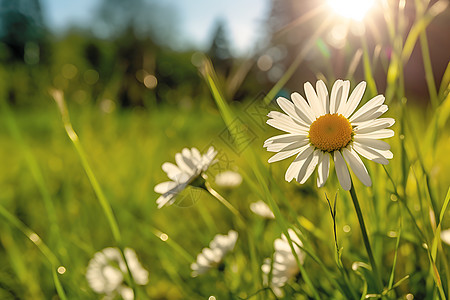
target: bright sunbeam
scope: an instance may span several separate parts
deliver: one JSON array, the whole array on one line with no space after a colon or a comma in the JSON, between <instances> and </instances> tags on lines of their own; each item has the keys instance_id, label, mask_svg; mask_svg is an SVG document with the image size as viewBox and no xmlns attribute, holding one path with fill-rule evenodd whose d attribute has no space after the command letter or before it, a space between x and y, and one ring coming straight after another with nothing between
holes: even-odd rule
<instances>
[{"instance_id":1,"label":"bright sunbeam","mask_svg":"<svg viewBox=\"0 0 450 300\"><path fill-rule=\"evenodd\" d=\"M361 21L369 10L374 4L375 0L327 0L328 3L333 10L344 17L352 19L357 21Z\"/></svg>"}]
</instances>

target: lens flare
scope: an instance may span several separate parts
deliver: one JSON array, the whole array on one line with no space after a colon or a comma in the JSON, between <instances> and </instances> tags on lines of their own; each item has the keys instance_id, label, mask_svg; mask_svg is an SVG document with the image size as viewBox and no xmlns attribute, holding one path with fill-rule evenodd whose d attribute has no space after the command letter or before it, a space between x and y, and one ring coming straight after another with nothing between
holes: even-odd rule
<instances>
[{"instance_id":1,"label":"lens flare","mask_svg":"<svg viewBox=\"0 0 450 300\"><path fill-rule=\"evenodd\" d=\"M335 12L344 17L358 21L362 21L369 9L373 7L375 0L327 0L328 4Z\"/></svg>"}]
</instances>

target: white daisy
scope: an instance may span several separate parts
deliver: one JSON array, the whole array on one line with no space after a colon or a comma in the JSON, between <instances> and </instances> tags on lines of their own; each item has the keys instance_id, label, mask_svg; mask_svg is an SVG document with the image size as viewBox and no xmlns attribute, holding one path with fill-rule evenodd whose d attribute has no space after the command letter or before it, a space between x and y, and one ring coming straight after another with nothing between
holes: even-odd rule
<instances>
[{"instance_id":1,"label":"white daisy","mask_svg":"<svg viewBox=\"0 0 450 300\"><path fill-rule=\"evenodd\" d=\"M441 232L440 236L442 241L447 244L450 245L450 229L448 229L441 231Z\"/></svg>"},{"instance_id":2,"label":"white daisy","mask_svg":"<svg viewBox=\"0 0 450 300\"><path fill-rule=\"evenodd\" d=\"M304 85L307 101L298 93L291 94L292 102L282 97L277 98L277 102L285 114L277 111L272 111L267 115L271 118L266 122L271 126L288 133L268 138L263 145L269 152L278 152L269 159L269 163L279 161L295 155L297 156L287 170L285 178L289 183L294 178L302 185L311 175L317 166L318 171L317 186L323 187L328 177L331 157L334 161L337 177L342 187L346 190L351 190L351 180L347 163L364 185L371 186L371 179L359 155L381 164L388 164L388 160L393 157L389 144L379 139L392 137L395 133L388 128L394 124L395 120L391 118L377 118L388 110L388 106L383 104L385 100L384 95L379 95L370 100L354 113L361 100L367 83L363 82L358 84L349 97L350 81L337 80L333 85L330 97L323 81L319 80L316 84L317 93L309 82Z\"/></svg>"},{"instance_id":3,"label":"white daisy","mask_svg":"<svg viewBox=\"0 0 450 300\"><path fill-rule=\"evenodd\" d=\"M214 161L215 156L218 154L211 145L206 154L201 155L198 149L194 148L190 149L184 148L181 153L176 153L175 157L176 165L171 163L167 162L162 165L162 169L164 170L171 181L168 181L157 184L154 188L155 192L162 194L156 201L158 208L162 208L165 205L170 205L174 203L177 195L179 193L201 176L203 172L205 172Z\"/></svg>"},{"instance_id":4,"label":"white daisy","mask_svg":"<svg viewBox=\"0 0 450 300\"><path fill-rule=\"evenodd\" d=\"M259 201L251 203L250 206L251 211L256 214L263 217L264 218L270 219L274 219L275 217L273 213L269 207L264 201L260 200Z\"/></svg>"},{"instance_id":5,"label":"white daisy","mask_svg":"<svg viewBox=\"0 0 450 300\"><path fill-rule=\"evenodd\" d=\"M206 273L210 269L219 266L223 259L226 254L234 248L236 242L238 237L238 233L234 230L230 230L227 235L222 235L220 234L216 235L209 245L209 248L204 248L200 254L198 254L196 262L191 264L192 274L193 277Z\"/></svg>"},{"instance_id":6,"label":"white daisy","mask_svg":"<svg viewBox=\"0 0 450 300\"><path fill-rule=\"evenodd\" d=\"M273 263L270 258L266 258L261 268L263 272L265 283L269 285L277 296L281 297L283 293L281 289L289 279L295 277L299 272L299 268L288 241L285 235L283 233L280 239L276 239L274 242L275 251L273 257ZM288 229L288 232L293 244L294 249L301 264L304 264L305 254L297 245L303 245L298 237L292 229ZM269 274L272 269L270 283L268 283Z\"/></svg>"},{"instance_id":7,"label":"white daisy","mask_svg":"<svg viewBox=\"0 0 450 300\"><path fill-rule=\"evenodd\" d=\"M239 173L232 171L228 170L223 172L216 175L215 180L216 184L222 187L227 188L233 188L239 186L242 182L242 177Z\"/></svg>"},{"instance_id":8,"label":"white daisy","mask_svg":"<svg viewBox=\"0 0 450 300\"><path fill-rule=\"evenodd\" d=\"M108 247L99 252L95 253L94 257L90 261L87 268L86 275L87 281L94 292L112 297L117 293L121 295L123 299L134 299L133 290L124 284L124 276L127 272L127 268L118 248ZM136 284L145 285L148 283L148 271L143 268L139 262L136 254L134 250L127 247L124 252L130 271Z\"/></svg>"}]
</instances>

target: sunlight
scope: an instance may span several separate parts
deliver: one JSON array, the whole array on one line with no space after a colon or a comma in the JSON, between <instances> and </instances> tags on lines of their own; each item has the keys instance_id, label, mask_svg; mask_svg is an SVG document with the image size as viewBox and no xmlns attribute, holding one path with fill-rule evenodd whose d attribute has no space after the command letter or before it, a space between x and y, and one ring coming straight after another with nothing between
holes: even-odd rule
<instances>
[{"instance_id":1,"label":"sunlight","mask_svg":"<svg viewBox=\"0 0 450 300\"><path fill-rule=\"evenodd\" d=\"M366 14L373 5L376 0L327 0L330 7L337 13L344 17L358 21L362 21Z\"/></svg>"}]
</instances>

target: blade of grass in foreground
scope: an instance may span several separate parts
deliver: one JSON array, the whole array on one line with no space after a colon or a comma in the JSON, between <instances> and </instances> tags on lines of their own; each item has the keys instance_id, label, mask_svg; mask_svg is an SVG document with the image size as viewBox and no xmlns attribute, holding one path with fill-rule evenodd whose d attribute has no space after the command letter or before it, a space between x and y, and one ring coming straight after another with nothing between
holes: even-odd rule
<instances>
[{"instance_id":1,"label":"blade of grass in foreground","mask_svg":"<svg viewBox=\"0 0 450 300\"><path fill-rule=\"evenodd\" d=\"M124 247L118 225L113 212L112 208L105 195L88 162L87 157L77 135L72 126L66 105L64 100L62 91L52 89L51 94L58 106L67 135L72 142L81 161L83 167L85 171L97 197L107 219L115 241L116 241L119 251L127 269L126 280L130 285L134 293L134 297L136 297L136 286L124 253Z\"/></svg>"},{"instance_id":2,"label":"blade of grass in foreground","mask_svg":"<svg viewBox=\"0 0 450 300\"><path fill-rule=\"evenodd\" d=\"M56 256L37 234L20 221L17 217L13 215L8 211L0 204L0 214L7 222L20 231L32 242L33 242L47 259L51 265L52 274L54 283L59 297L64 300L67 299L65 293L58 276L57 271L61 265L58 260Z\"/></svg>"}]
</instances>

